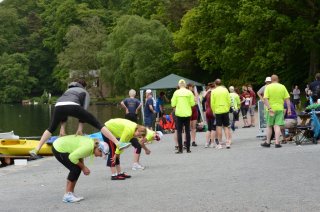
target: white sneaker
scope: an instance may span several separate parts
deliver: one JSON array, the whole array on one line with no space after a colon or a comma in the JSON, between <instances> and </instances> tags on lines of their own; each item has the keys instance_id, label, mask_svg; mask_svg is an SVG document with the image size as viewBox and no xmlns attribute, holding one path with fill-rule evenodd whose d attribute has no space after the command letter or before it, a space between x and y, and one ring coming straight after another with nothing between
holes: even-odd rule
<instances>
[{"instance_id":1,"label":"white sneaker","mask_svg":"<svg viewBox=\"0 0 320 212\"><path fill-rule=\"evenodd\" d=\"M132 167L132 170L144 170L145 168L145 167L138 163L134 163Z\"/></svg>"},{"instance_id":2,"label":"white sneaker","mask_svg":"<svg viewBox=\"0 0 320 212\"><path fill-rule=\"evenodd\" d=\"M75 197L80 199L80 201L84 199L84 197L76 195L74 192L73 194Z\"/></svg>"},{"instance_id":3,"label":"white sneaker","mask_svg":"<svg viewBox=\"0 0 320 212\"><path fill-rule=\"evenodd\" d=\"M222 145L220 144L215 147L217 149L223 149Z\"/></svg>"},{"instance_id":4,"label":"white sneaker","mask_svg":"<svg viewBox=\"0 0 320 212\"><path fill-rule=\"evenodd\" d=\"M215 148L215 144L214 143L210 143L209 148Z\"/></svg>"},{"instance_id":5,"label":"white sneaker","mask_svg":"<svg viewBox=\"0 0 320 212\"><path fill-rule=\"evenodd\" d=\"M209 143L207 142L206 141L204 148L208 148L209 147Z\"/></svg>"},{"instance_id":6,"label":"white sneaker","mask_svg":"<svg viewBox=\"0 0 320 212\"><path fill-rule=\"evenodd\" d=\"M66 193L63 197L63 202L68 203L72 203L81 201L81 198L79 198L75 196L74 195L72 192L70 192Z\"/></svg>"}]
</instances>

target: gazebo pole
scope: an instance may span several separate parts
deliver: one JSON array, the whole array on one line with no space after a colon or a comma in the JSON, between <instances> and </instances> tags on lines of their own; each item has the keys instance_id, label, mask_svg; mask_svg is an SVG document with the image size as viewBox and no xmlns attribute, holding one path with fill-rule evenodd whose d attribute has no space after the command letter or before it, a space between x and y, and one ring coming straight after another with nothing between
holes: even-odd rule
<instances>
[{"instance_id":1,"label":"gazebo pole","mask_svg":"<svg viewBox=\"0 0 320 212\"><path fill-rule=\"evenodd\" d=\"M141 110L142 120L142 124L144 124L144 103L143 99L144 95L143 97L144 91L145 90L140 90L140 101L142 105Z\"/></svg>"}]
</instances>

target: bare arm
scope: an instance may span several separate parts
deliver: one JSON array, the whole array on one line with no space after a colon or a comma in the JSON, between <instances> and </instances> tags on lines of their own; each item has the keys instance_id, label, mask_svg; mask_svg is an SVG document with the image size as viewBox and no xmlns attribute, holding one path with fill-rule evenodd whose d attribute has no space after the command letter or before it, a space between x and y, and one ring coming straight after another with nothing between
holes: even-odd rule
<instances>
[{"instance_id":1,"label":"bare arm","mask_svg":"<svg viewBox=\"0 0 320 212\"><path fill-rule=\"evenodd\" d=\"M120 105L125 109L127 115L128 112L129 113L128 109L124 103L124 101L121 101Z\"/></svg>"},{"instance_id":2,"label":"bare arm","mask_svg":"<svg viewBox=\"0 0 320 212\"><path fill-rule=\"evenodd\" d=\"M136 110L136 114L138 114L138 112L141 108L142 107L142 103L140 103Z\"/></svg>"},{"instance_id":3,"label":"bare arm","mask_svg":"<svg viewBox=\"0 0 320 212\"><path fill-rule=\"evenodd\" d=\"M287 114L290 115L291 115L291 106L290 99L288 98L286 99L285 99L287 106Z\"/></svg>"},{"instance_id":4,"label":"bare arm","mask_svg":"<svg viewBox=\"0 0 320 212\"><path fill-rule=\"evenodd\" d=\"M83 161L83 159L80 159L78 163L77 164L80 168L84 174L85 175L89 175L90 174L90 170L86 167Z\"/></svg>"}]
</instances>

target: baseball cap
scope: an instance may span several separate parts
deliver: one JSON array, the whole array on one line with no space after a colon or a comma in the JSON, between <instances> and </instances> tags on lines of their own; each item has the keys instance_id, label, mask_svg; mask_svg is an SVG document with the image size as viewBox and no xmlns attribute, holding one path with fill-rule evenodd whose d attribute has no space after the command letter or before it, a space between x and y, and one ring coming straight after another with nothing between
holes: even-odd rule
<instances>
[{"instance_id":1,"label":"baseball cap","mask_svg":"<svg viewBox=\"0 0 320 212\"><path fill-rule=\"evenodd\" d=\"M109 153L109 145L105 142L100 141L99 144L98 148L104 155L108 155Z\"/></svg>"},{"instance_id":2,"label":"baseball cap","mask_svg":"<svg viewBox=\"0 0 320 212\"><path fill-rule=\"evenodd\" d=\"M151 93L153 92L149 89L147 89L146 92L146 94Z\"/></svg>"},{"instance_id":3,"label":"baseball cap","mask_svg":"<svg viewBox=\"0 0 320 212\"><path fill-rule=\"evenodd\" d=\"M271 80L272 82L271 77L266 77L265 82L271 82Z\"/></svg>"},{"instance_id":4,"label":"baseball cap","mask_svg":"<svg viewBox=\"0 0 320 212\"><path fill-rule=\"evenodd\" d=\"M163 135L164 134L160 131L156 131L155 139L156 141L160 141Z\"/></svg>"},{"instance_id":5,"label":"baseball cap","mask_svg":"<svg viewBox=\"0 0 320 212\"><path fill-rule=\"evenodd\" d=\"M186 84L185 80L184 79L180 79L178 83L181 84Z\"/></svg>"}]
</instances>

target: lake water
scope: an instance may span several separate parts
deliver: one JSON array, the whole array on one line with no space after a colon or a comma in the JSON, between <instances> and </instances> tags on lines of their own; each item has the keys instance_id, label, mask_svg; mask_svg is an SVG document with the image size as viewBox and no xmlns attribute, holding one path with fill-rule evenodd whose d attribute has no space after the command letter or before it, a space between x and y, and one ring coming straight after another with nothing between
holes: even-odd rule
<instances>
[{"instance_id":1,"label":"lake water","mask_svg":"<svg viewBox=\"0 0 320 212\"><path fill-rule=\"evenodd\" d=\"M52 105L24 105L16 104L12 105L8 104L0 104L0 132L14 131L15 134L21 137L41 136L44 131L49 126L54 106ZM124 118L124 110L118 105L90 105L89 110L101 123L105 123L108 120L112 118ZM66 128L68 134L73 134L76 132L78 124L78 120L71 117L68 120ZM85 123L84 133L90 134L98 131L89 125ZM57 135L59 132L59 127L54 134Z\"/></svg>"}]
</instances>

